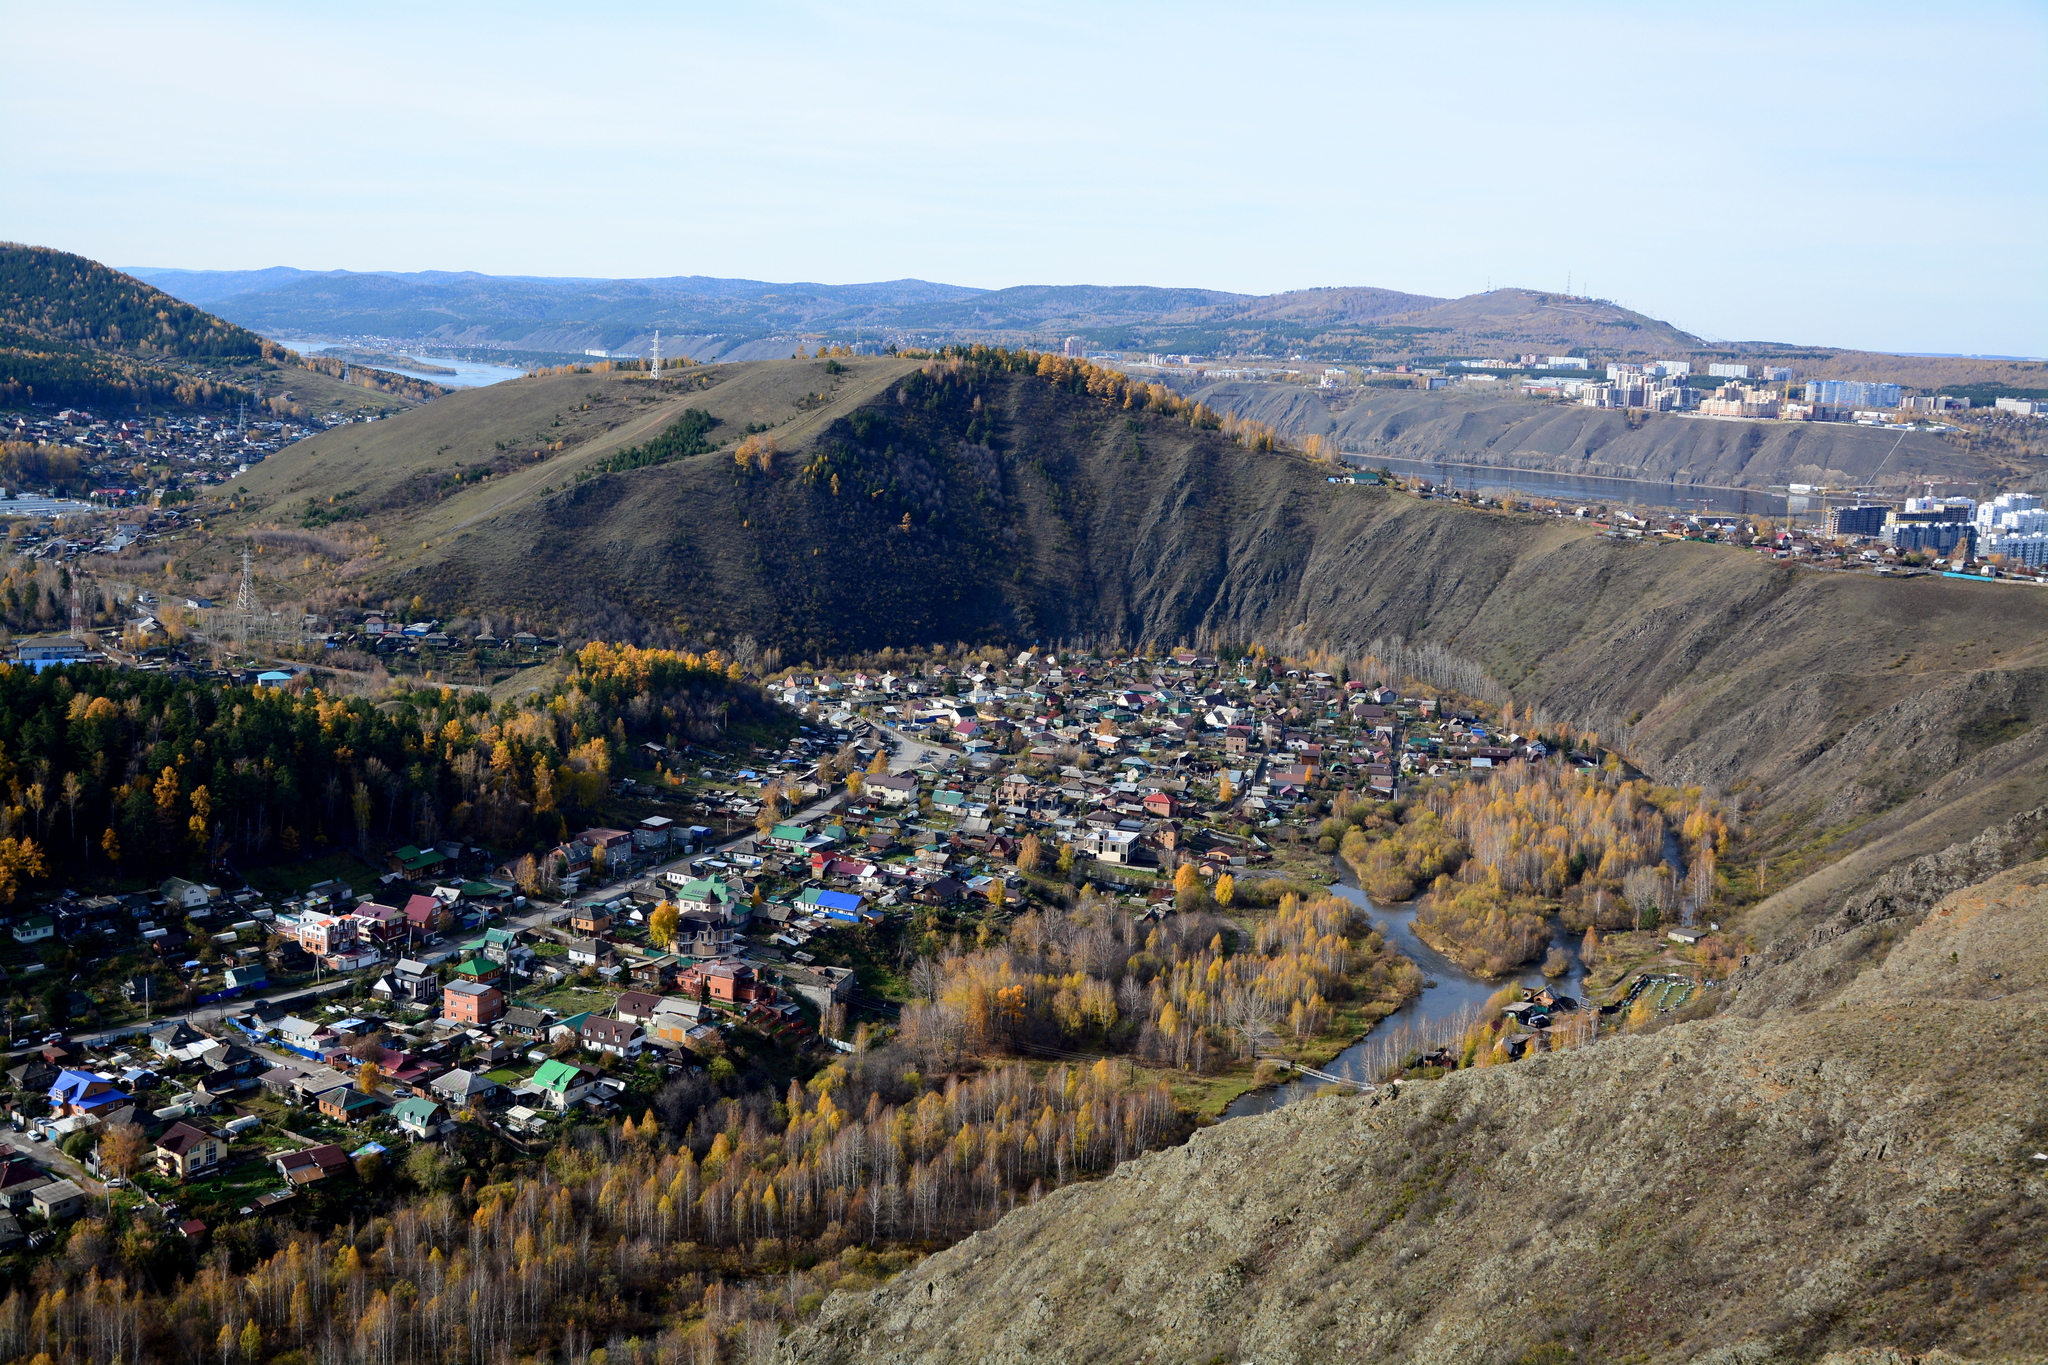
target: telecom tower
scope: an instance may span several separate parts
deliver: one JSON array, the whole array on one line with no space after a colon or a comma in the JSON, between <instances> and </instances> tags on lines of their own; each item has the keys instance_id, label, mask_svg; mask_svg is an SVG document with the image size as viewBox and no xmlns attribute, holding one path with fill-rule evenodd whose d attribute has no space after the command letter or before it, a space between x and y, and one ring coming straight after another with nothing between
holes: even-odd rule
<instances>
[{"instance_id":1,"label":"telecom tower","mask_svg":"<svg viewBox=\"0 0 2048 1365\"><path fill-rule=\"evenodd\" d=\"M650 374L658 378L661 366L660 345L660 333L658 327L654 333L653 348Z\"/></svg>"}]
</instances>

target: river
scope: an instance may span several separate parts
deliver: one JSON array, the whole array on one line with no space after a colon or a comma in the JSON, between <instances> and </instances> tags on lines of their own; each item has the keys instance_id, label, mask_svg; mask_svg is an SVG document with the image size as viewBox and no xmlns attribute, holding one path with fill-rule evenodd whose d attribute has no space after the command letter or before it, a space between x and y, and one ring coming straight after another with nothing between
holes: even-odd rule
<instances>
[{"instance_id":1,"label":"river","mask_svg":"<svg viewBox=\"0 0 2048 1365\"><path fill-rule=\"evenodd\" d=\"M453 374L435 373L393 365L369 366L420 379L451 389L482 387L522 377L526 372L523 368L436 357L413 357L426 360L435 367L455 371ZM328 348L343 350L351 348L349 343L300 338L294 339L269 338L304 355L315 355Z\"/></svg>"},{"instance_id":2,"label":"river","mask_svg":"<svg viewBox=\"0 0 2048 1365\"><path fill-rule=\"evenodd\" d=\"M1393 908L1377 907L1357 884L1351 869L1339 861L1340 882L1329 889L1365 909L1373 928L1420 969L1426 979L1437 983L1382 1021L1367 1036L1318 1069L1332 1075L1364 1081L1386 1065L1390 1054L1422 1042L1431 1046L1451 1042L1460 1028L1460 1016L1474 1020L1489 997L1511 979L1488 980L1465 971L1421 940L1412 927L1418 904L1412 902ZM1224 1118L1267 1112L1313 1095L1324 1082L1304 1078L1245 1093L1225 1109ZM1577 938L1553 918L1552 944L1567 953L1571 964L1565 975L1550 985L1585 1004L1586 992ZM1533 964L1512 979L1531 987L1547 983Z\"/></svg>"},{"instance_id":3,"label":"river","mask_svg":"<svg viewBox=\"0 0 2048 1365\"><path fill-rule=\"evenodd\" d=\"M1547 471L1398 459L1346 452L1347 461L1374 469L1386 467L1396 474L1452 483L1460 489L1503 490L1564 501L1702 511L1720 514L1747 514L1782 517L1788 513L1788 495L1757 489L1736 489L1668 482L1566 474ZM1790 511L1802 511L1807 500L1799 497Z\"/></svg>"}]
</instances>

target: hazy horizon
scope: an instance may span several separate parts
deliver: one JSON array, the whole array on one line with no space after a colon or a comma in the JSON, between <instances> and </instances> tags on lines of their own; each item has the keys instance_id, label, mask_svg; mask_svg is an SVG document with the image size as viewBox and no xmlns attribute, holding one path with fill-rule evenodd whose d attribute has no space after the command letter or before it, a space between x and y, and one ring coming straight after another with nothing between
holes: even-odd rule
<instances>
[{"instance_id":1,"label":"hazy horizon","mask_svg":"<svg viewBox=\"0 0 2048 1365\"><path fill-rule=\"evenodd\" d=\"M423 270L610 279L687 275L818 283L921 279L984 288L1091 280L1260 294L1353 283L1454 298L1505 285L1602 297L1712 339L1775 340L1901 352L2048 355L2047 96L2036 74L2048 47L2048 11L2011 0L1924 9L1902 5L1812 5L1757 28L1595 6L1566 23L1500 5L1461 10L1456 18L1392 7L1299 5L1267 12L1150 4L986 15L799 5L729 14L625 3L596 14L453 4L425 12L369 5L342 29L321 18L219 2L173 13L116 3L110 16L127 41L94 55L93 98L79 100L73 63L30 63L22 76L3 236L157 268ZM24 51L72 51L80 34L68 13L9 6Z\"/></svg>"}]
</instances>

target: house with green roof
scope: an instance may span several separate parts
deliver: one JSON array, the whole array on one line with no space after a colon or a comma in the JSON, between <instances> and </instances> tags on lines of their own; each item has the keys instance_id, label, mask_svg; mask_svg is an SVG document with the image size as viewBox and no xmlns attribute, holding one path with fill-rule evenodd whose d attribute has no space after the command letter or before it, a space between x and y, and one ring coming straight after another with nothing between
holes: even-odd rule
<instances>
[{"instance_id":1,"label":"house with green roof","mask_svg":"<svg viewBox=\"0 0 2048 1365\"><path fill-rule=\"evenodd\" d=\"M456 964L452 970L453 976L459 980L480 984L498 983L503 973L502 963L472 954Z\"/></svg>"},{"instance_id":2,"label":"house with green roof","mask_svg":"<svg viewBox=\"0 0 2048 1365\"><path fill-rule=\"evenodd\" d=\"M803 826L792 824L780 824L773 827L767 838L767 842L774 847L790 851L802 850L811 836Z\"/></svg>"},{"instance_id":3,"label":"house with green roof","mask_svg":"<svg viewBox=\"0 0 2048 1365\"><path fill-rule=\"evenodd\" d=\"M446 856L433 849L424 850L409 844L392 851L388 856L388 863L393 871L415 878L426 874L447 861Z\"/></svg>"},{"instance_id":4,"label":"house with green roof","mask_svg":"<svg viewBox=\"0 0 2048 1365\"><path fill-rule=\"evenodd\" d=\"M530 1084L550 1107L558 1111L564 1111L581 1101L594 1087L598 1078L595 1073L562 1059L550 1059L539 1066Z\"/></svg>"},{"instance_id":5,"label":"house with green roof","mask_svg":"<svg viewBox=\"0 0 2048 1365\"><path fill-rule=\"evenodd\" d=\"M714 878L699 878L685 881L674 895L679 908L684 911L708 912L731 908L739 898L727 883Z\"/></svg>"},{"instance_id":6,"label":"house with green roof","mask_svg":"<svg viewBox=\"0 0 2048 1365\"><path fill-rule=\"evenodd\" d=\"M443 1105L433 1100L421 1097L413 1097L401 1101L392 1107L390 1113L399 1128L416 1139L424 1140L437 1136L448 1115Z\"/></svg>"}]
</instances>

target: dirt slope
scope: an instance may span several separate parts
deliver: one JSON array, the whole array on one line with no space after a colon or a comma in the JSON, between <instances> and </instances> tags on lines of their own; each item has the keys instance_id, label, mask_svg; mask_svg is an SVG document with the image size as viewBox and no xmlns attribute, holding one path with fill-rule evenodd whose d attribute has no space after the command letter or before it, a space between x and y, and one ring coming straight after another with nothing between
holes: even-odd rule
<instances>
[{"instance_id":1,"label":"dirt slope","mask_svg":"<svg viewBox=\"0 0 2048 1365\"><path fill-rule=\"evenodd\" d=\"M1893 493L1931 477L1994 487L2035 472L1929 432L1900 433L1843 423L1754 422L1594 409L1506 392L1371 390L1333 412L1319 392L1291 385L1233 381L1195 389L1190 395L1219 409L1273 424L1292 438L1315 434L1335 437L1343 450L1373 458L1451 462L1584 476L1761 489L1798 483L1845 488L1880 485ZM1464 486L1484 477L1452 470Z\"/></svg>"},{"instance_id":2,"label":"dirt slope","mask_svg":"<svg viewBox=\"0 0 2048 1365\"><path fill-rule=\"evenodd\" d=\"M1969 1359L2042 1360L2048 1336L2039 1278L2048 1268L2048 1174L2032 1155L2048 1143L2047 862L2031 863L1948 897L1878 965L1805 1010L1692 1022L1508 1068L1460 1072L1383 1100L1330 1098L1216 1126L1181 1148L1129 1163L1102 1184L1064 1189L870 1294L836 1296L783 1353L792 1365L947 1362L1391 1360L1468 1365L1584 1360L1753 1362L1813 1358L1854 1347L1947 1348Z\"/></svg>"}]
</instances>

